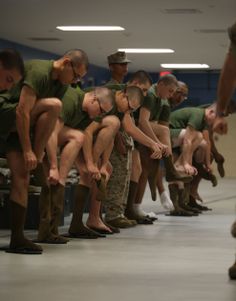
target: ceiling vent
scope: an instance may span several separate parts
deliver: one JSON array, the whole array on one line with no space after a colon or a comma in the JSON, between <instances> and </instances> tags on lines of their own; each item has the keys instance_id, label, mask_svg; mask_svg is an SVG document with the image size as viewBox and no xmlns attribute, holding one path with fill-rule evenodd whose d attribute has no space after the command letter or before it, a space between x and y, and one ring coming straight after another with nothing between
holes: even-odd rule
<instances>
[{"instance_id":1,"label":"ceiling vent","mask_svg":"<svg viewBox=\"0 0 236 301\"><path fill-rule=\"evenodd\" d=\"M198 9L186 9L188 8L184 9L186 8L181 9L175 8L177 9L165 9L162 11L166 14L200 14L203 12Z\"/></svg>"},{"instance_id":2,"label":"ceiling vent","mask_svg":"<svg viewBox=\"0 0 236 301\"><path fill-rule=\"evenodd\" d=\"M46 41L44 42L53 41L61 41L61 39L53 37L30 37L27 39L34 41L39 41L41 42Z\"/></svg>"},{"instance_id":3,"label":"ceiling vent","mask_svg":"<svg viewBox=\"0 0 236 301\"><path fill-rule=\"evenodd\" d=\"M194 31L194 32L208 34L217 34L226 33L226 29L197 29L195 30Z\"/></svg>"}]
</instances>

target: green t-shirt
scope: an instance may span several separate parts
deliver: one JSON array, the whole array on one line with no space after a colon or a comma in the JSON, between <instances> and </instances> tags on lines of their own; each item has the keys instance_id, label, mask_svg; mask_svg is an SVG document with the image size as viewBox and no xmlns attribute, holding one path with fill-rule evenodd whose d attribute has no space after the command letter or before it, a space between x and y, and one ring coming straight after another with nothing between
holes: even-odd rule
<instances>
[{"instance_id":1,"label":"green t-shirt","mask_svg":"<svg viewBox=\"0 0 236 301\"><path fill-rule=\"evenodd\" d=\"M61 100L68 86L60 83L60 81L52 79L52 75L53 61L51 60L32 60L25 62L25 70L24 79L18 84L9 91L6 97L5 93L5 100L9 102L14 103L18 102L23 85L26 85L33 89L37 97L37 99L55 97Z\"/></svg>"},{"instance_id":2,"label":"green t-shirt","mask_svg":"<svg viewBox=\"0 0 236 301\"><path fill-rule=\"evenodd\" d=\"M173 112L171 112L170 117L170 128L175 129L184 129L188 126L190 126L196 130L198 131L202 131L207 128L207 125L205 119L205 109L201 108L190 107L177 110Z\"/></svg>"},{"instance_id":3,"label":"green t-shirt","mask_svg":"<svg viewBox=\"0 0 236 301\"><path fill-rule=\"evenodd\" d=\"M118 84L112 83L114 84L110 83L108 83L103 87L105 87L111 90L116 91L120 91L125 89L127 85L125 84Z\"/></svg>"},{"instance_id":4,"label":"green t-shirt","mask_svg":"<svg viewBox=\"0 0 236 301\"><path fill-rule=\"evenodd\" d=\"M111 84L114 85L112 84L117 85L123 84L119 82L115 79L111 78L105 85L109 85Z\"/></svg>"},{"instance_id":5,"label":"green t-shirt","mask_svg":"<svg viewBox=\"0 0 236 301\"><path fill-rule=\"evenodd\" d=\"M229 35L231 43L230 47L232 51L232 52L236 58L236 21L228 30Z\"/></svg>"},{"instance_id":6,"label":"green t-shirt","mask_svg":"<svg viewBox=\"0 0 236 301\"><path fill-rule=\"evenodd\" d=\"M114 104L113 109L109 112L106 114L106 116L113 115L119 118L120 121L122 121L124 117L125 113L121 112L119 112L116 104Z\"/></svg>"},{"instance_id":7,"label":"green t-shirt","mask_svg":"<svg viewBox=\"0 0 236 301\"><path fill-rule=\"evenodd\" d=\"M32 60L25 63L25 75L24 79L23 84L27 85L34 90L36 94L38 99L42 98L51 97L56 97L60 99L62 98L68 86L60 83L60 81L52 79L52 75L53 61L45 60Z\"/></svg>"},{"instance_id":8,"label":"green t-shirt","mask_svg":"<svg viewBox=\"0 0 236 301\"><path fill-rule=\"evenodd\" d=\"M170 106L168 100L159 98L156 94L156 84L154 84L149 90L147 96L144 97L144 100L142 106L143 107L150 111L150 116L149 121L158 121L169 122L170 112ZM135 113L135 115L135 120L137 117Z\"/></svg>"},{"instance_id":9,"label":"green t-shirt","mask_svg":"<svg viewBox=\"0 0 236 301\"><path fill-rule=\"evenodd\" d=\"M83 110L82 106L85 94L82 90L75 88L69 87L66 92L62 99L62 105L63 103L62 111L60 115L60 117L66 126L76 129L84 130L92 121L101 122L102 118L103 117L97 117L91 120L87 112L83 111Z\"/></svg>"}]
</instances>

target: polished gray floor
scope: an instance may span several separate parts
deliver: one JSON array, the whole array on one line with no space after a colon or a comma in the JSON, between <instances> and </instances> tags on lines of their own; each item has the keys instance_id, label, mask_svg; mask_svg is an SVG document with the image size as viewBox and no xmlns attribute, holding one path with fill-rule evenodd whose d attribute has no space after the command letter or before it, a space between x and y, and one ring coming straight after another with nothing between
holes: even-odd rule
<instances>
[{"instance_id":1,"label":"polished gray floor","mask_svg":"<svg viewBox=\"0 0 236 301\"><path fill-rule=\"evenodd\" d=\"M55 300L59 301L74 300L119 301L123 300L132 301L146 301L150 300L167 301L177 300L200 301L236 301L236 281L229 281L227 273L228 268L234 261L234 255L236 247L236 241L230 236L229 229L235 217L236 191L236 179L229 180L221 180L218 186L213 189L207 181L201 185L201 194L213 210L198 217L184 218L165 216L158 201L155 203L151 201L149 191L145 195L144 209L159 212L159 220L153 226L140 226L122 231L119 235L113 235L104 239L92 240L74 240L65 246L45 246L43 255L26 256L0 253L0 301L25 301L42 301ZM8 231L0 231L0 244L8 242ZM27 230L27 236L33 237L35 233Z\"/></svg>"}]
</instances>

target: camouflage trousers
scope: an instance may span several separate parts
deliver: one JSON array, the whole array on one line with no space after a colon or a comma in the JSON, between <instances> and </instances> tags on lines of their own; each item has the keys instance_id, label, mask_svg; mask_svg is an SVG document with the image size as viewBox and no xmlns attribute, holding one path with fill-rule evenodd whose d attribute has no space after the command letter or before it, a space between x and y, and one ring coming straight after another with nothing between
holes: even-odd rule
<instances>
[{"instance_id":1,"label":"camouflage trousers","mask_svg":"<svg viewBox=\"0 0 236 301\"><path fill-rule=\"evenodd\" d=\"M107 221L115 219L115 218L123 216L127 201L131 171L132 157L132 150L133 149L129 148L126 155L122 155L118 153L116 149L113 149L110 159L111 163L113 167L113 171L110 179L107 186L107 197L104 203L105 211L106 212L105 217Z\"/></svg>"}]
</instances>

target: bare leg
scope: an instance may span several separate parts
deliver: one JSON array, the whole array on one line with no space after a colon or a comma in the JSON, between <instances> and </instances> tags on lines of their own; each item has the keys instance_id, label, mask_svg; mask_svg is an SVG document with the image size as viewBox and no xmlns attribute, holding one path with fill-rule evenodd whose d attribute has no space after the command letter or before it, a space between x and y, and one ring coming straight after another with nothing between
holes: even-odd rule
<instances>
[{"instance_id":1,"label":"bare leg","mask_svg":"<svg viewBox=\"0 0 236 301\"><path fill-rule=\"evenodd\" d=\"M151 125L154 132L157 137L163 144L168 146L168 150L171 155L172 153L171 144L170 135L170 131L168 126L163 125L159 124L156 122L151 122Z\"/></svg>"},{"instance_id":2,"label":"bare leg","mask_svg":"<svg viewBox=\"0 0 236 301\"><path fill-rule=\"evenodd\" d=\"M102 154L113 140L120 126L120 123L117 117L111 116L109 116L104 118L101 125L101 129L99 131L95 144L94 143L93 154L94 162L97 163L99 159L100 159Z\"/></svg>"},{"instance_id":3,"label":"bare leg","mask_svg":"<svg viewBox=\"0 0 236 301\"><path fill-rule=\"evenodd\" d=\"M202 133L201 133L197 131L192 131L191 144L188 149L188 151L184 151L183 149L178 159L176 160L175 165L177 169L178 170L182 171L186 171L186 173L195 174L196 174L196 170L192 165L192 160L194 151L195 151L201 142L203 138ZM185 132L181 132L179 137L178 138L177 145L175 146L183 146L183 144ZM190 142L191 141L187 142L190 143Z\"/></svg>"},{"instance_id":4,"label":"bare leg","mask_svg":"<svg viewBox=\"0 0 236 301\"><path fill-rule=\"evenodd\" d=\"M161 167L159 167L157 173L157 188L160 196L164 191L165 189L163 183L163 171Z\"/></svg>"},{"instance_id":5,"label":"bare leg","mask_svg":"<svg viewBox=\"0 0 236 301\"><path fill-rule=\"evenodd\" d=\"M106 226L103 222L100 216L102 202L96 200L96 195L97 191L96 185L93 185L91 189L90 207L88 220L87 221L86 225L90 228L96 231L102 232L105 234L107 234L112 233L112 232L109 227Z\"/></svg>"},{"instance_id":6,"label":"bare leg","mask_svg":"<svg viewBox=\"0 0 236 301\"><path fill-rule=\"evenodd\" d=\"M34 151L39 162L43 162L42 161L44 154L44 150L46 146L48 140L54 128L62 106L61 101L55 98L48 99L42 99L37 101L31 113L32 124L35 124L34 150Z\"/></svg>"},{"instance_id":7,"label":"bare leg","mask_svg":"<svg viewBox=\"0 0 236 301\"><path fill-rule=\"evenodd\" d=\"M62 146L64 145L60 158L59 180L59 182L63 185L65 185L65 182L67 178L69 172L82 146L84 139L84 134L78 130L75 130L64 126L62 130L60 131L59 136L58 143L61 147Z\"/></svg>"},{"instance_id":8,"label":"bare leg","mask_svg":"<svg viewBox=\"0 0 236 301\"><path fill-rule=\"evenodd\" d=\"M199 196L198 189L200 182L202 179L203 178L199 175L196 175L193 179L193 181L191 183L190 190L190 194L195 200L199 200L202 201L202 198Z\"/></svg>"},{"instance_id":9,"label":"bare leg","mask_svg":"<svg viewBox=\"0 0 236 301\"><path fill-rule=\"evenodd\" d=\"M9 252L15 253L30 254L42 254L42 248L25 238L24 233L24 226L26 214L27 206L28 195L29 173L25 168L24 160L21 152L13 151L7 152L7 159L9 167L11 171L11 182L10 203L11 225L11 235L10 248Z\"/></svg>"},{"instance_id":10,"label":"bare leg","mask_svg":"<svg viewBox=\"0 0 236 301\"><path fill-rule=\"evenodd\" d=\"M100 235L86 227L83 223L83 214L85 205L88 198L91 185L91 178L85 170L85 163L78 158L75 162L76 167L78 170L80 174L80 179L79 183L76 187L76 189L74 197L74 204L72 220L69 229L69 235L70 237L79 238L84 238L91 239L98 238Z\"/></svg>"},{"instance_id":11,"label":"bare leg","mask_svg":"<svg viewBox=\"0 0 236 301\"><path fill-rule=\"evenodd\" d=\"M141 146L140 151L140 156L142 168L142 172L140 177L139 179L138 188L135 200L135 204L141 204L146 187L149 171L151 167L151 163L152 159L150 159L149 154L150 153L146 154L147 150L146 148Z\"/></svg>"},{"instance_id":12,"label":"bare leg","mask_svg":"<svg viewBox=\"0 0 236 301\"><path fill-rule=\"evenodd\" d=\"M130 180L138 183L139 179L141 175L142 171L141 161L139 151L135 148L132 153L132 163L131 176Z\"/></svg>"}]
</instances>

